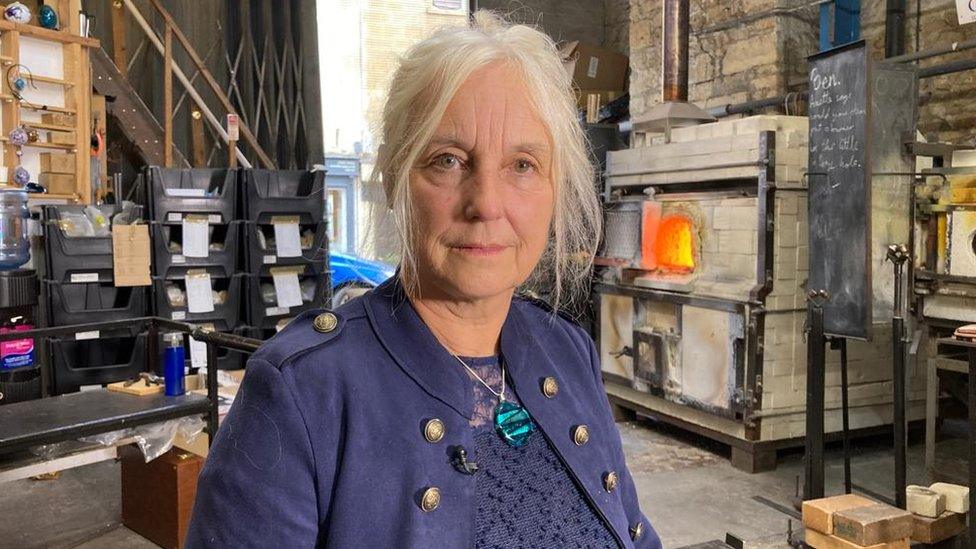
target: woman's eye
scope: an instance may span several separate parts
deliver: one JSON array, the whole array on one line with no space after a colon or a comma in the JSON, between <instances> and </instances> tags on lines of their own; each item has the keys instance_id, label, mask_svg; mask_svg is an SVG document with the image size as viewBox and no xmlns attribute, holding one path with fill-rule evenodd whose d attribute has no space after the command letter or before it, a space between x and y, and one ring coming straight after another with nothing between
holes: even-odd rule
<instances>
[{"instance_id":1,"label":"woman's eye","mask_svg":"<svg viewBox=\"0 0 976 549\"><path fill-rule=\"evenodd\" d=\"M515 163L515 171L520 174L524 174L529 172L535 168L533 163L527 160L523 159L518 159Z\"/></svg>"},{"instance_id":2,"label":"woman's eye","mask_svg":"<svg viewBox=\"0 0 976 549\"><path fill-rule=\"evenodd\" d=\"M433 164L435 167L446 170L452 170L462 166L462 161L457 156L450 154L444 154L434 158Z\"/></svg>"}]
</instances>

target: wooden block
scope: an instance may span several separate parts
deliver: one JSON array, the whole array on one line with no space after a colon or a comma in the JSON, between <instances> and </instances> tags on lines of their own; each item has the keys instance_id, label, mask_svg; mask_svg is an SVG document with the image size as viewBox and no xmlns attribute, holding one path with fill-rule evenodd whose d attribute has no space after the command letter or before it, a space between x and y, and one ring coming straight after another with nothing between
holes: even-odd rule
<instances>
[{"instance_id":1,"label":"wooden block","mask_svg":"<svg viewBox=\"0 0 976 549\"><path fill-rule=\"evenodd\" d=\"M946 499L946 510L956 513L965 514L970 510L969 505L969 488L964 486L946 483L934 483L929 488L934 491L945 495Z\"/></svg>"},{"instance_id":2,"label":"wooden block","mask_svg":"<svg viewBox=\"0 0 976 549\"><path fill-rule=\"evenodd\" d=\"M43 123L61 126L71 127L75 126L74 116L69 114L59 113L43 113L41 117Z\"/></svg>"},{"instance_id":3,"label":"wooden block","mask_svg":"<svg viewBox=\"0 0 976 549\"><path fill-rule=\"evenodd\" d=\"M48 142L54 144L59 144L72 145L76 143L76 132L50 131L49 134Z\"/></svg>"},{"instance_id":4,"label":"wooden block","mask_svg":"<svg viewBox=\"0 0 976 549\"><path fill-rule=\"evenodd\" d=\"M55 194L74 194L77 192L76 183L76 176L72 174L46 173L39 174L39 183L45 187L48 193Z\"/></svg>"},{"instance_id":5,"label":"wooden block","mask_svg":"<svg viewBox=\"0 0 976 549\"><path fill-rule=\"evenodd\" d=\"M859 507L874 505L876 502L855 494L847 494L819 499L806 501L802 504L802 514L804 527L826 534L833 534L833 514L837 511Z\"/></svg>"},{"instance_id":6,"label":"wooden block","mask_svg":"<svg viewBox=\"0 0 976 549\"><path fill-rule=\"evenodd\" d=\"M40 171L43 172L61 174L76 174L75 156L70 154L58 153L40 153Z\"/></svg>"},{"instance_id":7,"label":"wooden block","mask_svg":"<svg viewBox=\"0 0 976 549\"><path fill-rule=\"evenodd\" d=\"M107 390L117 392L139 396L142 396L161 393L165 388L161 385L151 385L147 386L144 381L139 381L127 387L125 385L126 382L118 382L110 384L106 386Z\"/></svg>"},{"instance_id":8,"label":"wooden block","mask_svg":"<svg viewBox=\"0 0 976 549\"><path fill-rule=\"evenodd\" d=\"M956 536L963 532L966 527L966 515L947 511L937 518L922 517L917 515L913 516L913 525L912 540L922 543L931 544L939 543Z\"/></svg>"},{"instance_id":9,"label":"wooden block","mask_svg":"<svg viewBox=\"0 0 976 549\"><path fill-rule=\"evenodd\" d=\"M913 514L931 518L939 517L945 510L945 504L946 500L945 495L921 486L913 485L906 486L906 494L907 510Z\"/></svg>"},{"instance_id":10,"label":"wooden block","mask_svg":"<svg viewBox=\"0 0 976 549\"><path fill-rule=\"evenodd\" d=\"M891 506L882 504L873 505L842 510L834 513L833 518L834 535L862 546L868 546L905 539L911 536L913 525L913 515L907 511Z\"/></svg>"},{"instance_id":11,"label":"wooden block","mask_svg":"<svg viewBox=\"0 0 976 549\"><path fill-rule=\"evenodd\" d=\"M805 541L807 545L816 549L909 549L910 545L909 539L900 540L893 542L877 544L865 547L850 542L839 537L824 534L811 529L807 529L805 535Z\"/></svg>"}]
</instances>

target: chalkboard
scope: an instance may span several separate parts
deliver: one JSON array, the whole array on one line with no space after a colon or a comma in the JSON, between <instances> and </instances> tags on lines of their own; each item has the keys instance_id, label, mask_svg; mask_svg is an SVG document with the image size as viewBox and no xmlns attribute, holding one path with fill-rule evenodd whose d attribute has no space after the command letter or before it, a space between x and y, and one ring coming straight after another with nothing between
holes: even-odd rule
<instances>
[{"instance_id":1,"label":"chalkboard","mask_svg":"<svg viewBox=\"0 0 976 549\"><path fill-rule=\"evenodd\" d=\"M868 339L872 313L871 240L871 194L867 140L870 126L868 103L869 64L864 42L857 42L810 58L808 191L809 189L810 267L808 290L827 290L828 298L824 304L824 331L831 335Z\"/></svg>"}]
</instances>

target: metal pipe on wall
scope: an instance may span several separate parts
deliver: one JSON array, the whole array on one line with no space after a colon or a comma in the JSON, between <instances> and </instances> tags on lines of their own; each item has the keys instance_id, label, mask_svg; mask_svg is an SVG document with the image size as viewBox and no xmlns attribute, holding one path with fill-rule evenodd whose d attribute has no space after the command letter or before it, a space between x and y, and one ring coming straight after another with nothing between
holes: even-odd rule
<instances>
[{"instance_id":1,"label":"metal pipe on wall","mask_svg":"<svg viewBox=\"0 0 976 549\"><path fill-rule=\"evenodd\" d=\"M905 24L906 0L887 0L886 5L885 34L885 57L888 58L901 55L905 53Z\"/></svg>"},{"instance_id":2,"label":"metal pipe on wall","mask_svg":"<svg viewBox=\"0 0 976 549\"><path fill-rule=\"evenodd\" d=\"M689 33L689 15L690 11L689 0L664 0L663 30L662 81L662 102L676 101L685 103L688 99Z\"/></svg>"}]
</instances>

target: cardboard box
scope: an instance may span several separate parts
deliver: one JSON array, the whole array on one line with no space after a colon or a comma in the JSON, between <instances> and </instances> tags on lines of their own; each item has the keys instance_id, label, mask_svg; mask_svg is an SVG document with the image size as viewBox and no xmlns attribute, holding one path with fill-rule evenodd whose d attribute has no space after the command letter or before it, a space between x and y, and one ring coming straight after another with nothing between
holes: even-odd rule
<instances>
[{"instance_id":1,"label":"cardboard box","mask_svg":"<svg viewBox=\"0 0 976 549\"><path fill-rule=\"evenodd\" d=\"M76 174L76 168L75 155L62 153L40 153L40 172L60 174Z\"/></svg>"},{"instance_id":2,"label":"cardboard box","mask_svg":"<svg viewBox=\"0 0 976 549\"><path fill-rule=\"evenodd\" d=\"M838 537L862 546L867 546L910 538L913 528L913 515L909 512L886 504L876 504L868 506L858 507L835 512L833 516L833 534Z\"/></svg>"},{"instance_id":3,"label":"cardboard box","mask_svg":"<svg viewBox=\"0 0 976 549\"><path fill-rule=\"evenodd\" d=\"M38 182L45 187L48 193L55 194L74 194L77 192L76 183L76 176L73 174L51 173L39 173Z\"/></svg>"},{"instance_id":4,"label":"cardboard box","mask_svg":"<svg viewBox=\"0 0 976 549\"><path fill-rule=\"evenodd\" d=\"M608 90L581 90L579 93L577 103L578 108L582 109L587 108L589 98L591 95L595 95L599 96L598 105L599 103L598 109L611 101L623 95L624 91Z\"/></svg>"},{"instance_id":5,"label":"cardboard box","mask_svg":"<svg viewBox=\"0 0 976 549\"><path fill-rule=\"evenodd\" d=\"M117 225L112 228L113 248L114 286L118 287L137 286L147 286L151 284L150 271L150 242L147 224L137 225Z\"/></svg>"},{"instance_id":6,"label":"cardboard box","mask_svg":"<svg viewBox=\"0 0 976 549\"><path fill-rule=\"evenodd\" d=\"M575 86L581 90L602 90L624 92L627 88L627 79L629 67L629 60L626 56L594 44L580 41L572 41L563 46L560 51L564 60L564 67L573 80Z\"/></svg>"},{"instance_id":7,"label":"cardboard box","mask_svg":"<svg viewBox=\"0 0 976 549\"><path fill-rule=\"evenodd\" d=\"M931 544L936 544L961 534L966 529L966 515L946 511L937 518L931 518L914 515L913 520L912 540L922 543Z\"/></svg>"},{"instance_id":8,"label":"cardboard box","mask_svg":"<svg viewBox=\"0 0 976 549\"><path fill-rule=\"evenodd\" d=\"M71 132L57 131L50 131L49 134L48 142L53 144L74 145L77 141L76 132L72 131Z\"/></svg>"},{"instance_id":9,"label":"cardboard box","mask_svg":"<svg viewBox=\"0 0 976 549\"><path fill-rule=\"evenodd\" d=\"M166 549L182 549L187 531L196 492L198 478L204 462L203 458L182 450L174 449L147 463L137 447L131 445L120 448L122 487L122 521L125 526Z\"/></svg>"},{"instance_id":10,"label":"cardboard box","mask_svg":"<svg viewBox=\"0 0 976 549\"><path fill-rule=\"evenodd\" d=\"M872 505L877 502L855 494L845 494L831 497L805 501L802 506L802 520L805 527L824 534L833 534L833 515L836 511Z\"/></svg>"},{"instance_id":11,"label":"cardboard box","mask_svg":"<svg viewBox=\"0 0 976 549\"><path fill-rule=\"evenodd\" d=\"M42 123L47 124L69 127L75 127L74 115L61 113L43 113L41 117Z\"/></svg>"}]
</instances>

